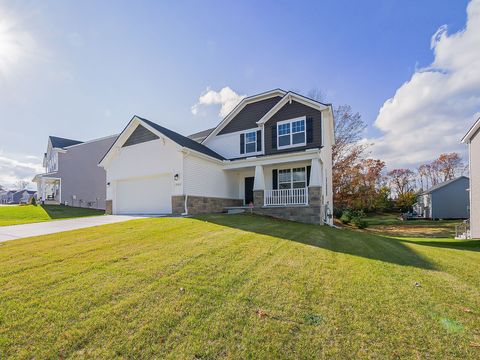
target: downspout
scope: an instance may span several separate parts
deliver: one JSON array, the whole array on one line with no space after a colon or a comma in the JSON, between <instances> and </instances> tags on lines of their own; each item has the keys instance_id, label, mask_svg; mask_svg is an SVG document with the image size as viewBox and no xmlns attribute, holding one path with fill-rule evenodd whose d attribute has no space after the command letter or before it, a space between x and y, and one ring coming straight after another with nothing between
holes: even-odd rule
<instances>
[{"instance_id":1,"label":"downspout","mask_svg":"<svg viewBox=\"0 0 480 360\"><path fill-rule=\"evenodd\" d=\"M185 197L184 206L184 208L185 212L180 215L185 216L189 215L188 214L188 196L187 194L183 197Z\"/></svg>"},{"instance_id":2,"label":"downspout","mask_svg":"<svg viewBox=\"0 0 480 360\"><path fill-rule=\"evenodd\" d=\"M188 214L188 194L185 193L185 190L184 193L184 212L180 215L185 216L189 215ZM185 148L183 148L185 152L184 151L184 156L183 161L188 156L190 152L189 149ZM183 179L182 180L183 186L184 191L185 189L184 176L184 163L182 162L183 167L182 171L182 175Z\"/></svg>"}]
</instances>

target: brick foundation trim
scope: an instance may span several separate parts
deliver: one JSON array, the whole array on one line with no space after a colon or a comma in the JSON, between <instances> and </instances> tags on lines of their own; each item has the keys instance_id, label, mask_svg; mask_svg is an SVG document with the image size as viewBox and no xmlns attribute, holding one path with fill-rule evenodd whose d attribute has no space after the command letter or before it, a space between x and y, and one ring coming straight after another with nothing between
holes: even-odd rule
<instances>
[{"instance_id":1,"label":"brick foundation trim","mask_svg":"<svg viewBox=\"0 0 480 360\"><path fill-rule=\"evenodd\" d=\"M106 200L105 214L106 213L108 215L112 215L113 211L113 204L112 200Z\"/></svg>"},{"instance_id":2,"label":"brick foundation trim","mask_svg":"<svg viewBox=\"0 0 480 360\"><path fill-rule=\"evenodd\" d=\"M220 198L214 197L208 197L196 196L188 195L187 202L188 214L191 215L223 212L225 207L243 206L243 200L239 199ZM185 212L185 195L177 195L172 197L172 214L181 214Z\"/></svg>"}]
</instances>

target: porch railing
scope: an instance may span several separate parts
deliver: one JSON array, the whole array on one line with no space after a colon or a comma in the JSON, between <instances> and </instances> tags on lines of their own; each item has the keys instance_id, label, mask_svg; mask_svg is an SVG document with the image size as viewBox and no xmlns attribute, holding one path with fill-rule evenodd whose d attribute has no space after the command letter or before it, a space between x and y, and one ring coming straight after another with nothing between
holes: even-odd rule
<instances>
[{"instance_id":1,"label":"porch railing","mask_svg":"<svg viewBox=\"0 0 480 360\"><path fill-rule=\"evenodd\" d=\"M272 206L295 205L304 205L308 204L308 188L295 188L293 189L264 190L264 206Z\"/></svg>"}]
</instances>

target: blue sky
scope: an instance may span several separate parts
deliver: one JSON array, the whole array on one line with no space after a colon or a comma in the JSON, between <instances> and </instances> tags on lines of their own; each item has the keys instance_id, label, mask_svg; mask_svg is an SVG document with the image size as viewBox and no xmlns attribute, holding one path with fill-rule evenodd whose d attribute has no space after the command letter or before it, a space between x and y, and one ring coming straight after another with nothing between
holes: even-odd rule
<instances>
[{"instance_id":1,"label":"blue sky","mask_svg":"<svg viewBox=\"0 0 480 360\"><path fill-rule=\"evenodd\" d=\"M14 178L30 176L26 168L20 171L14 167L36 164L45 150L48 134L84 140L118 133L135 113L186 135L216 125L220 105L205 106L195 115L190 111L207 88L216 91L228 86L239 95L250 95L278 87L305 93L314 88L321 89L332 104L350 104L369 125L366 137L374 140L390 130L374 126L381 106L420 70L435 61L435 54L431 47L431 38L442 25L448 25L448 36L464 28L467 20L467 0L328 1L286 1L188 1L176 2L144 1L28 1L0 2L0 133L0 170L4 183L12 182ZM1 165L1 157L12 160L9 165Z\"/></svg>"}]
</instances>

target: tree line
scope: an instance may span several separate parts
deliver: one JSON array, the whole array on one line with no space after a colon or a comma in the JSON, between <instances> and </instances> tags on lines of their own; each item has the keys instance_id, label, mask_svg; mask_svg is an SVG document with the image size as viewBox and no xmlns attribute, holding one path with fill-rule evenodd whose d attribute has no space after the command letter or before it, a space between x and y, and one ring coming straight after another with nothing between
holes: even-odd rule
<instances>
[{"instance_id":1,"label":"tree line","mask_svg":"<svg viewBox=\"0 0 480 360\"><path fill-rule=\"evenodd\" d=\"M431 162L419 165L416 169L401 168L388 170L384 161L372 158L369 149L372 145L362 140L362 135L366 126L358 112L354 112L349 105L341 105L334 109L335 129L335 136L336 142L333 148L333 178L334 206L338 212L346 210L382 211L396 209L403 211L408 211L416 201L417 195L423 191L442 182L467 174L469 168L458 153L443 153Z\"/></svg>"}]
</instances>

